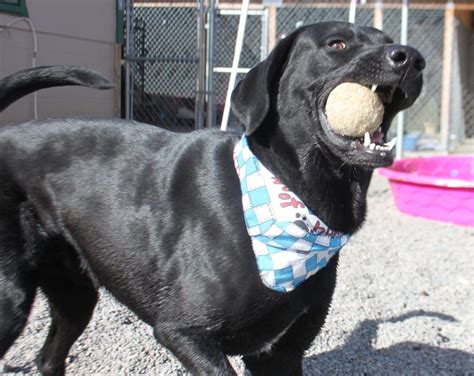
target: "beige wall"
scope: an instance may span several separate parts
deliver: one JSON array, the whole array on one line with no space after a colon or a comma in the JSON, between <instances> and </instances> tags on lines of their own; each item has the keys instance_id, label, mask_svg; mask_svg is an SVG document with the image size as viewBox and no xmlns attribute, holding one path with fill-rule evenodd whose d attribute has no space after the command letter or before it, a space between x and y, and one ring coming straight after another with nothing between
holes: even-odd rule
<instances>
[{"instance_id":1,"label":"beige wall","mask_svg":"<svg viewBox=\"0 0 474 376\"><path fill-rule=\"evenodd\" d=\"M115 38L116 9L115 0L27 0L29 18L36 28L38 49L36 66L61 64L81 66L96 70L113 82L117 74L117 64ZM120 83L116 82L116 89L105 91L71 87L46 89L38 93L38 118L81 116L94 117L110 117L119 115L118 103ZM33 52L33 37L27 22L17 22L7 29L3 27L18 16L0 12L0 78L19 70L31 67ZM0 124L33 119L33 95L29 95L15 103L0 115Z\"/></svg>"}]
</instances>

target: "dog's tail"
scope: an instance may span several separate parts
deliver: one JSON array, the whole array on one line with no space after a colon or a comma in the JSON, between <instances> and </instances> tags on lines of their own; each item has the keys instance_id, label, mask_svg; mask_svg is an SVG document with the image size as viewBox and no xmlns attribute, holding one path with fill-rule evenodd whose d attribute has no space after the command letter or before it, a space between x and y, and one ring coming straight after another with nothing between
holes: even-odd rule
<instances>
[{"instance_id":1,"label":"dog's tail","mask_svg":"<svg viewBox=\"0 0 474 376\"><path fill-rule=\"evenodd\" d=\"M41 89L60 86L84 86L102 90L114 87L115 86L97 72L84 68L69 66L41 66L34 68L20 71L4 78L0 80L0 112L4 110L15 101L26 95Z\"/></svg>"}]
</instances>

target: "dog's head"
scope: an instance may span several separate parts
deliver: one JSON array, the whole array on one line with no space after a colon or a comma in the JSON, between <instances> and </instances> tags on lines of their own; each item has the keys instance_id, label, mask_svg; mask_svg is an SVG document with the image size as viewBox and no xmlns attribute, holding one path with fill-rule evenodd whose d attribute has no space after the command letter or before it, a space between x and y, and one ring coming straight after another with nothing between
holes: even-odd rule
<instances>
[{"instance_id":1,"label":"dog's head","mask_svg":"<svg viewBox=\"0 0 474 376\"><path fill-rule=\"evenodd\" d=\"M384 104L385 110L383 120L372 142L380 145L387 142L387 133L393 119L397 113L411 106L419 95L422 85L422 71L426 62L415 48L395 44L381 31L368 27L359 27L343 22L328 22L303 27L279 42L267 59L253 68L234 90L232 101L233 112L244 128L247 135L251 137L264 131L265 135L280 134L296 150L301 147L306 154L311 150L320 150L329 158L338 159L341 163L370 169L390 165L393 161L392 153L381 147L366 147L362 139L341 136L333 132L328 124L325 113L326 102L330 92L338 85L344 82L353 82L375 89Z\"/></svg>"}]
</instances>

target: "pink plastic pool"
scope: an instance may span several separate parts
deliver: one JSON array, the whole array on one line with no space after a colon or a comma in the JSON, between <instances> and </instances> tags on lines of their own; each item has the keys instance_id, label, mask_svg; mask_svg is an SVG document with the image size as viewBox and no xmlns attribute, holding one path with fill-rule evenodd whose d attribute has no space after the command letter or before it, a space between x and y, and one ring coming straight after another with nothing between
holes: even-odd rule
<instances>
[{"instance_id":1,"label":"pink plastic pool","mask_svg":"<svg viewBox=\"0 0 474 376\"><path fill-rule=\"evenodd\" d=\"M400 211L413 215L441 221L450 222L466 226L474 226L474 156L437 156L431 157L409 158L398 160L389 168L380 169L380 174L389 179L395 202Z\"/></svg>"}]
</instances>

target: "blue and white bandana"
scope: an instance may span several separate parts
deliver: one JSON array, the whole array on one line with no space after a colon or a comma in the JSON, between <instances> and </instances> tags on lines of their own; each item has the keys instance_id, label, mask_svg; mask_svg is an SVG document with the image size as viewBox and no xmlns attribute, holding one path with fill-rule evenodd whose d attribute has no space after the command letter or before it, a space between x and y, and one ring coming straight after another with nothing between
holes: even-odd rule
<instances>
[{"instance_id":1,"label":"blue and white bandana","mask_svg":"<svg viewBox=\"0 0 474 376\"><path fill-rule=\"evenodd\" d=\"M330 259L334 255L347 243L349 236L329 229L327 225L309 210L306 205L260 162L248 147L247 139L244 135L234 149L234 162L240 181L242 193L242 200L247 231L251 238L259 272L263 282L267 287L280 292L290 292L297 286L326 266Z\"/></svg>"}]
</instances>

